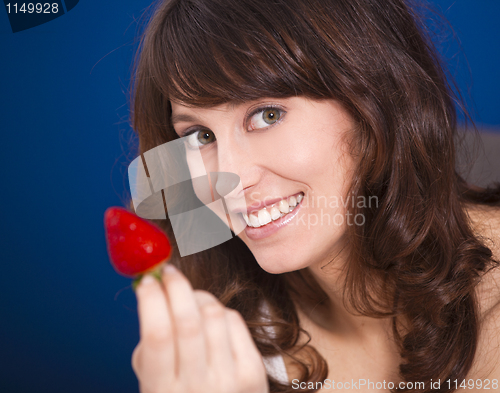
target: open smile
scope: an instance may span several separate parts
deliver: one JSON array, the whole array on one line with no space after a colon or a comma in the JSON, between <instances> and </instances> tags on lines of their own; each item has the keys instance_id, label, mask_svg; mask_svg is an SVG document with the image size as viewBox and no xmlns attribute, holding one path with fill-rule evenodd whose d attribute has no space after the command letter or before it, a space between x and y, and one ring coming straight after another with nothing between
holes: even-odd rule
<instances>
[{"instance_id":1,"label":"open smile","mask_svg":"<svg viewBox=\"0 0 500 393\"><path fill-rule=\"evenodd\" d=\"M256 240L270 236L289 223L297 215L304 197L304 192L299 193L294 195L280 201L278 203L253 212L248 216L243 212L243 217L247 225L244 231L249 239Z\"/></svg>"}]
</instances>

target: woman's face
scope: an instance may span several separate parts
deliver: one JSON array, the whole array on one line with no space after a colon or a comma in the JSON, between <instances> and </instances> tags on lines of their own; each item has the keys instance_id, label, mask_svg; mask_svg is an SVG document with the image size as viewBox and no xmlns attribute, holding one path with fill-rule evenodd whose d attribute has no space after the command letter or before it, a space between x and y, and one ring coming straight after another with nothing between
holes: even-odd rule
<instances>
[{"instance_id":1,"label":"woman's face","mask_svg":"<svg viewBox=\"0 0 500 393\"><path fill-rule=\"evenodd\" d=\"M347 225L361 225L361 219L347 216L345 205L354 201L346 195L352 177L353 161L342 138L353 129L354 123L348 114L336 101L330 100L317 101L301 97L282 99L262 99L238 105L226 104L210 108L188 107L172 101L172 122L178 135L183 136L190 134L186 144L199 147L207 172L231 172L239 175L243 189L238 194L226 197L227 206L231 210L231 198L244 198L248 225L238 235L249 248L262 268L271 273L281 273L296 270L330 261L340 250L343 235ZM245 216L240 207L239 217ZM296 206L290 211L296 201Z\"/></svg>"}]
</instances>

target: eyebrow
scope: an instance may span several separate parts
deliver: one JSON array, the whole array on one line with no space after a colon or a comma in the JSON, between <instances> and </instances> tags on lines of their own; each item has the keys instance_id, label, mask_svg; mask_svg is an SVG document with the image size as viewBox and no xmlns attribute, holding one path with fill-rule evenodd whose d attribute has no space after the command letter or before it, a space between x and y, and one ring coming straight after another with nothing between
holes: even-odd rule
<instances>
[{"instance_id":1,"label":"eyebrow","mask_svg":"<svg viewBox=\"0 0 500 393\"><path fill-rule=\"evenodd\" d=\"M173 125L180 122L192 122L196 123L201 121L197 118L188 114L184 114L180 113L182 114L172 114L171 118L171 122L172 124ZM229 102L228 105L230 106L230 110L232 110L236 107L240 105L241 105L241 103L235 102Z\"/></svg>"},{"instance_id":2,"label":"eyebrow","mask_svg":"<svg viewBox=\"0 0 500 393\"><path fill-rule=\"evenodd\" d=\"M177 115L172 115L171 118L172 125L177 123L180 122L196 122L199 120L198 119L190 115L186 114L175 114Z\"/></svg>"}]
</instances>

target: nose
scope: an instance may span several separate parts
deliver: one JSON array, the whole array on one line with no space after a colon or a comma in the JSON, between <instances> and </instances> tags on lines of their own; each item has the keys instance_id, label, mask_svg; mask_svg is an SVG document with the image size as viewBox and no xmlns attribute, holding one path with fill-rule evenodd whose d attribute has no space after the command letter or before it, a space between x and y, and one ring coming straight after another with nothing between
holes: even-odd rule
<instances>
[{"instance_id":1,"label":"nose","mask_svg":"<svg viewBox=\"0 0 500 393\"><path fill-rule=\"evenodd\" d=\"M244 198L242 190L258 182L255 161L256 157L251 154L250 147L246 142L244 136L234 135L217 140L218 172L215 188L218 194L226 198L233 199Z\"/></svg>"},{"instance_id":2,"label":"nose","mask_svg":"<svg viewBox=\"0 0 500 393\"><path fill-rule=\"evenodd\" d=\"M240 183L240 178L237 174L230 172L217 172L217 179L215 184L215 188L218 194L222 196L232 196L233 191L235 191Z\"/></svg>"}]
</instances>

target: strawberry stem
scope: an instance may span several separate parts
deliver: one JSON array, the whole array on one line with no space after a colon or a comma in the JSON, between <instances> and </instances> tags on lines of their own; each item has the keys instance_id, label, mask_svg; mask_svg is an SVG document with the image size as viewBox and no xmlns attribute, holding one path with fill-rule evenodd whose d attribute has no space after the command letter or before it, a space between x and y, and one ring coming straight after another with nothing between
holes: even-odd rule
<instances>
[{"instance_id":1,"label":"strawberry stem","mask_svg":"<svg viewBox=\"0 0 500 393\"><path fill-rule=\"evenodd\" d=\"M143 274L138 275L132 282L132 289L135 291L141 280L145 275L150 274L157 279L160 283L161 284L162 283L161 274L162 268L164 264L162 264L164 263L160 264L152 270L149 271Z\"/></svg>"}]
</instances>

